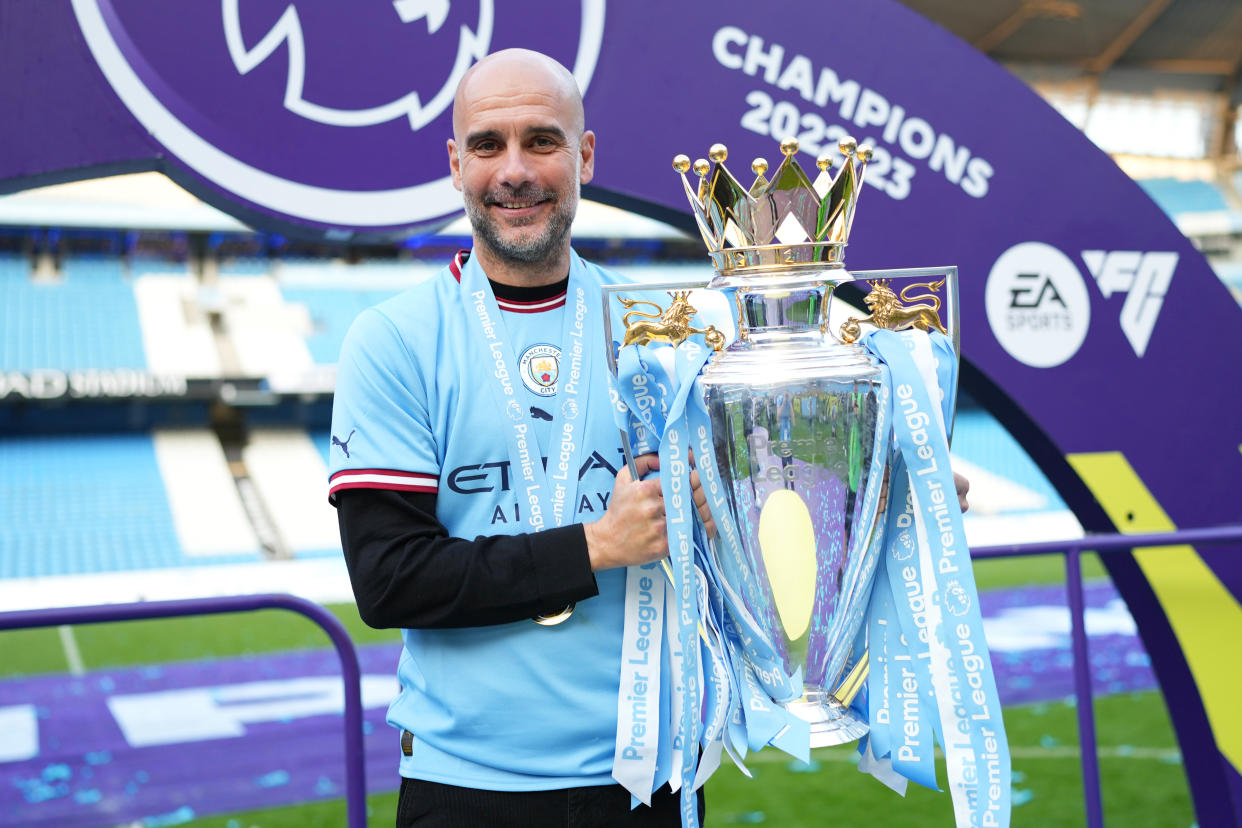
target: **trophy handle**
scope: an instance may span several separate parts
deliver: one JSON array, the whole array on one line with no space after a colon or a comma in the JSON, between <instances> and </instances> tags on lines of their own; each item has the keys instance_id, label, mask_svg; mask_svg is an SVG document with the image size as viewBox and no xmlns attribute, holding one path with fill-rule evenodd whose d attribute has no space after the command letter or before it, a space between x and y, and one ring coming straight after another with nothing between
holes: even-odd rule
<instances>
[{"instance_id":1,"label":"trophy handle","mask_svg":"<svg viewBox=\"0 0 1242 828\"><path fill-rule=\"evenodd\" d=\"M954 354L960 369L961 349L961 323L959 301L960 291L957 265L938 267L912 268L863 271L850 271L855 282L920 278L931 280L944 279L941 319L953 345ZM955 423L950 421L947 425L947 438L951 446ZM956 399L958 389L954 387L954 399ZM960 370L955 372L955 376L960 376ZM957 411L954 406L954 419Z\"/></svg>"},{"instance_id":2,"label":"trophy handle","mask_svg":"<svg viewBox=\"0 0 1242 828\"><path fill-rule=\"evenodd\" d=\"M604 347L607 355L609 371L615 381L618 377L617 350L612 343L621 339L614 339L612 321L613 298L616 294L638 291L688 291L706 288L709 283L708 279L690 281L614 284L603 285L602 290ZM633 479L638 479L638 475L632 447L627 430L621 429L621 439L624 457Z\"/></svg>"}]
</instances>

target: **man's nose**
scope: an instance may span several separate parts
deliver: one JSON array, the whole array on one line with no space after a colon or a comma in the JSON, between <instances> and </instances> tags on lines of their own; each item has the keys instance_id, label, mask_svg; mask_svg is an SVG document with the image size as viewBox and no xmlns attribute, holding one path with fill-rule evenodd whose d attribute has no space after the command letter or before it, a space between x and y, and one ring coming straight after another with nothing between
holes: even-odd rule
<instances>
[{"instance_id":1,"label":"man's nose","mask_svg":"<svg viewBox=\"0 0 1242 828\"><path fill-rule=\"evenodd\" d=\"M502 183L512 187L517 187L527 183L531 180L532 172L528 157L521 147L509 147L505 152L501 169Z\"/></svg>"}]
</instances>

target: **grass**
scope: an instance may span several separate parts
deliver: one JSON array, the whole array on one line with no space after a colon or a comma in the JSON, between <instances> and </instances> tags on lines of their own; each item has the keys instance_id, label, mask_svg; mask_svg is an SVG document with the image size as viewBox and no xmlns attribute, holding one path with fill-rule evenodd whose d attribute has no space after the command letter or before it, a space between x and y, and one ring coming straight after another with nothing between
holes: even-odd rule
<instances>
[{"instance_id":1,"label":"grass","mask_svg":"<svg viewBox=\"0 0 1242 828\"><path fill-rule=\"evenodd\" d=\"M950 795L911 785L904 799L856 770L854 746L815 750L811 765L802 765L772 748L753 755L746 762L754 777L749 779L727 761L707 784L707 827L759 824L791 828L893 825L924 828L954 824ZM1193 825L1194 817L1176 744L1161 697L1155 692L1100 698L1096 702L1106 823L1137 828L1170 828ZM1063 702L1009 708L1004 713L1013 757L1014 825L1070 826L1085 825L1080 762L1077 752L1076 707ZM276 809L213 816L187 823L195 828L334 828L346 824L344 801L337 800ZM372 795L368 800L369 826L387 826L394 823L396 799L395 792ZM372 767L371 775L390 772ZM942 762L938 778L945 778Z\"/></svg>"},{"instance_id":2,"label":"grass","mask_svg":"<svg viewBox=\"0 0 1242 828\"><path fill-rule=\"evenodd\" d=\"M974 560L974 573L979 590L1010 588L1044 584L1060 584L1065 582L1065 558L1061 555L1052 554L1014 558ZM1085 553L1080 558L1083 581L1108 578L1103 565L1095 553Z\"/></svg>"},{"instance_id":3,"label":"grass","mask_svg":"<svg viewBox=\"0 0 1242 828\"><path fill-rule=\"evenodd\" d=\"M72 627L87 670L312 648L330 645L327 635L313 622L300 615L284 610L263 610L247 613L94 624ZM60 672L69 670L58 630L51 628L0 632L0 678ZM1060 555L1047 555L975 562L975 576L980 590L1060 583L1064 581L1064 561ZM375 630L363 624L353 604L335 604L325 606L342 622L356 645L400 640L396 630ZM1083 578L1107 577L1102 566L1094 555L1083 555Z\"/></svg>"},{"instance_id":4,"label":"grass","mask_svg":"<svg viewBox=\"0 0 1242 828\"><path fill-rule=\"evenodd\" d=\"M72 628L87 670L315 648L332 645L327 635L315 622L287 610L260 610L256 612L80 625ZM0 667L0 678L69 670L57 628L45 628L0 633L0 646L5 654ZM338 604L325 607L341 621L356 645L399 640L398 630L375 630L362 623L354 604Z\"/></svg>"},{"instance_id":5,"label":"grass","mask_svg":"<svg viewBox=\"0 0 1242 828\"><path fill-rule=\"evenodd\" d=\"M853 746L815 751L811 766L802 766L772 748L750 757L748 764L755 778L747 779L727 761L709 782L707 827L758 824L782 827L902 825L915 827L953 825L950 796L913 786L904 799L856 771ZM1096 708L1106 822L1126 826L1190 826L1194 821L1184 774L1162 697L1155 692L1096 699ZM327 636L312 622L289 611L265 610L254 613L80 626L73 629L87 669L282 651L328 646ZM1070 826L1085 824L1074 705L1057 703L1008 708L1005 714L1014 767L1014 824ZM344 801L334 800L252 812L206 816L188 824L205 828L336 828L346 823ZM66 671L67 665L56 629L0 633L0 677ZM977 562L976 577L981 589L1064 582L1063 560L1058 556ZM395 818L396 768L370 767L371 779L391 778L393 791L369 797L370 826L392 825ZM375 631L362 624L353 605L329 605L357 644L398 640L397 631ZM1084 576L1103 575L1098 561L1084 559Z\"/></svg>"}]
</instances>

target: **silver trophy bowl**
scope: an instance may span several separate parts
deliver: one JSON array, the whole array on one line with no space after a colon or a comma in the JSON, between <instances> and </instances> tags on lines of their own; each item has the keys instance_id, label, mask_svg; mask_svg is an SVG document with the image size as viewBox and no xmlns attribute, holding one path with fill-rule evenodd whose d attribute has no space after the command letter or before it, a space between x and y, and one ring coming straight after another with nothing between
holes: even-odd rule
<instances>
[{"instance_id":1,"label":"silver trophy bowl","mask_svg":"<svg viewBox=\"0 0 1242 828\"><path fill-rule=\"evenodd\" d=\"M857 345L841 343L828 332L829 307L836 286L852 277L841 268L814 274L767 275L761 283L717 277L711 288L736 288L738 334L730 347L715 356L701 377L712 426L717 462L741 548L712 544L722 575L735 589L790 674L802 670L804 694L783 706L811 724L811 746L820 747L856 740L867 732L867 722L847 707L865 678L867 655L854 649L867 607L880 546L871 542L882 522L880 493L888 461L888 424L878 417L885 380L876 362Z\"/></svg>"}]
</instances>

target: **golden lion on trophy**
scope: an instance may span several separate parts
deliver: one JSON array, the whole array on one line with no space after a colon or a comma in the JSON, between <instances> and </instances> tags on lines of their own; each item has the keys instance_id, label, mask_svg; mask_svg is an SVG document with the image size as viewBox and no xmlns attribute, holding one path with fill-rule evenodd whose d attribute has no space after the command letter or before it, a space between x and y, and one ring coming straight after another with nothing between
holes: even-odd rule
<instances>
[{"instance_id":1,"label":"golden lion on trophy","mask_svg":"<svg viewBox=\"0 0 1242 828\"><path fill-rule=\"evenodd\" d=\"M667 342L676 347L693 334L701 333L705 335L706 344L717 352L724 347L724 334L712 325L702 329L691 326L690 321L698 311L688 301L688 291L668 292L673 301L667 310L662 310L658 304L645 300L619 299L628 310L639 304L653 306L655 313L631 310L623 315L622 321L626 329L622 345L647 344L653 340ZM639 317L639 321L631 321L635 317Z\"/></svg>"},{"instance_id":2,"label":"golden lion on trophy","mask_svg":"<svg viewBox=\"0 0 1242 828\"><path fill-rule=\"evenodd\" d=\"M897 331L914 328L926 331L934 330L948 334L939 317L940 298L933 292L944 285L945 279L932 283L919 283L907 285L898 296L891 288L891 280L882 279L869 282L873 289L864 297L864 302L871 312L870 316L859 318L850 316L841 326L841 341L848 343L856 342L861 333L860 324L865 321L879 328ZM919 300L929 300L927 304L902 305L903 302L915 302ZM929 292L908 296L910 291L921 288Z\"/></svg>"}]
</instances>

